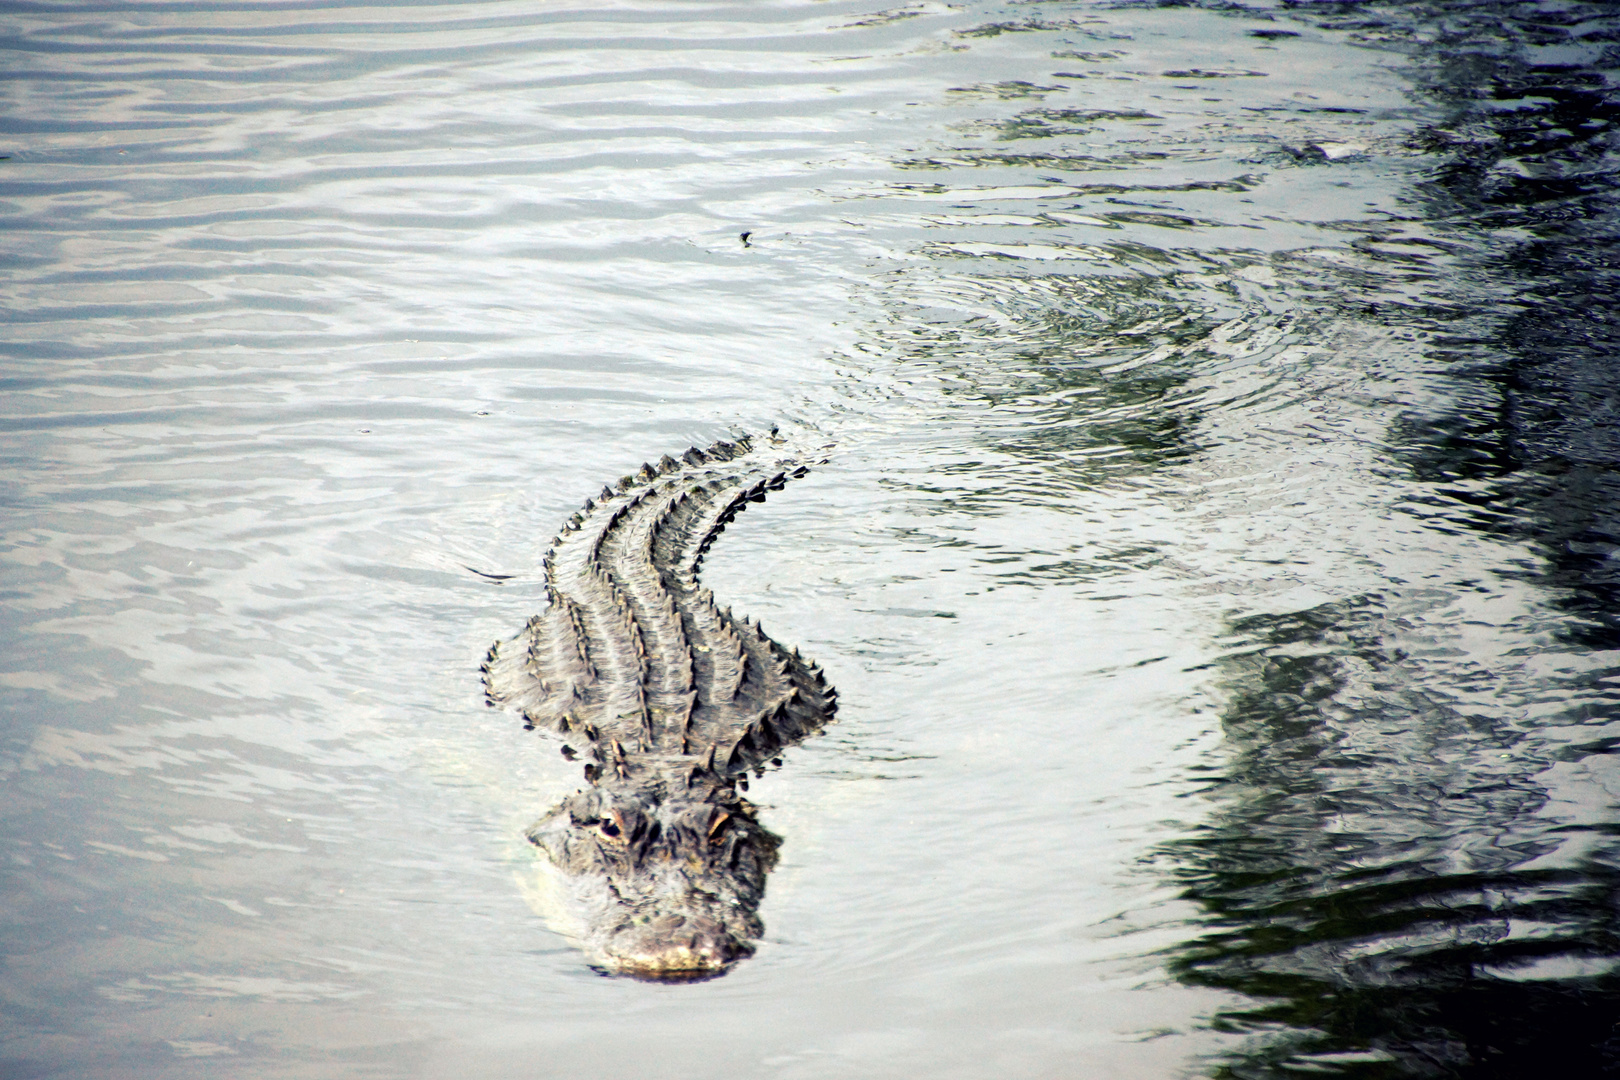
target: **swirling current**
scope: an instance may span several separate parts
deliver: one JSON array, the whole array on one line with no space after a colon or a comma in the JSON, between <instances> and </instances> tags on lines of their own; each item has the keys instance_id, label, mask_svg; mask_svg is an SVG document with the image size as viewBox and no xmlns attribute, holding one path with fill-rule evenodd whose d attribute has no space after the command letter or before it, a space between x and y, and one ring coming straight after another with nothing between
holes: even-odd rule
<instances>
[{"instance_id":1,"label":"swirling current","mask_svg":"<svg viewBox=\"0 0 1620 1080\"><path fill-rule=\"evenodd\" d=\"M440 1076L1499 1078L1620 1075L1620 343L1619 6L1599 0L864 1L860 0L341 3L330 0L15 0L0 11L0 597L0 1075L17 1078ZM757 952L722 979L678 986L599 977L551 927L526 826L580 783L555 746L481 702L478 659L544 605L541 552L582 498L649 459L771 427L830 448L827 463L733 525L705 558L705 585L820 663L839 692L839 721L752 782L761 822L782 840Z\"/></svg>"}]
</instances>

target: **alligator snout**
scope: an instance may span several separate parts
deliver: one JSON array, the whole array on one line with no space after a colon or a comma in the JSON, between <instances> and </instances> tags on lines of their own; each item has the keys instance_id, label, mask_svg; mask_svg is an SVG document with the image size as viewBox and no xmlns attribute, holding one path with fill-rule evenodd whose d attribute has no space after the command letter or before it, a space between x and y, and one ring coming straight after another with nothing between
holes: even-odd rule
<instances>
[{"instance_id":1,"label":"alligator snout","mask_svg":"<svg viewBox=\"0 0 1620 1080\"><path fill-rule=\"evenodd\" d=\"M687 981L715 976L724 972L734 961L752 953L752 947L726 930L721 923L703 916L667 914L619 931L608 942L605 951L615 973L642 979L662 981Z\"/></svg>"}]
</instances>

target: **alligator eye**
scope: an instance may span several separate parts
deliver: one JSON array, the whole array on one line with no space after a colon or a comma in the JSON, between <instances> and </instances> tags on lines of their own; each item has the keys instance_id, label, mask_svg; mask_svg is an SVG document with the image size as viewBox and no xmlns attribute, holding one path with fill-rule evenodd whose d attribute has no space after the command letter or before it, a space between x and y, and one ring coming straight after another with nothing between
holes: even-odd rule
<instances>
[{"instance_id":1,"label":"alligator eye","mask_svg":"<svg viewBox=\"0 0 1620 1080\"><path fill-rule=\"evenodd\" d=\"M597 824L597 829L602 836L617 843L627 843L627 836L632 830L630 825L617 808L610 810L610 818L603 818Z\"/></svg>"}]
</instances>

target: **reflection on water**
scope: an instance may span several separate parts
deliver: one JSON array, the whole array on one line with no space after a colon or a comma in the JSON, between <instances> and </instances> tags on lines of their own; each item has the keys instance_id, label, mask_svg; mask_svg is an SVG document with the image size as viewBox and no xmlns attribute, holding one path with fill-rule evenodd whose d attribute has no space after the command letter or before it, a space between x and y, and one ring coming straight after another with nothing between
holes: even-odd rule
<instances>
[{"instance_id":1,"label":"reflection on water","mask_svg":"<svg viewBox=\"0 0 1620 1080\"><path fill-rule=\"evenodd\" d=\"M1424 316L1449 323L1428 350L1452 403L1408 410L1390 429L1392 459L1412 480L1405 508L1429 529L1454 538L1473 533L1527 546L1524 557L1466 568L1455 580L1393 581L1379 591L1282 614L1235 617L1223 673L1231 695L1222 717L1230 760L1214 788L1217 813L1199 835L1170 849L1189 890L1214 916L1213 928L1172 961L1181 979L1244 991L1256 1004L1223 1014L1234 1030L1273 1031L1217 1070L1225 1076L1283 1076L1308 1068L1355 1076L1525 1076L1556 1067L1582 1077L1620 1073L1620 928L1614 904L1620 869L1614 837L1614 593L1606 556L1620 548L1614 522L1614 203L1613 90L1598 69L1611 60L1617 13L1602 7L1495 4L1466 8L1361 5L1369 25L1416 45L1418 88L1444 111L1411 137L1430 159L1413 201L1443 246L1466 253ZM1486 614L1512 581L1536 585L1540 610ZM1406 312L1380 306L1381 319L1412 326Z\"/></svg>"},{"instance_id":2,"label":"reflection on water","mask_svg":"<svg viewBox=\"0 0 1620 1080\"><path fill-rule=\"evenodd\" d=\"M1218 1075L1519 1076L1554 1056L1585 1076L1616 1066L1614 610L1613 9L1605 4L1000 4L540 5L501 0L463 5L15 5L5 13L4 280L0 806L6 818L0 1073L38 1076L331 1076L333 1065L386 1075L631 1074L784 1076ZM836 443L832 461L771 513L733 527L704 566L707 584L822 661L843 695L839 722L753 786L763 823L784 838L758 957L721 981L668 988L594 978L525 906L523 826L573 788L576 769L478 701L478 656L539 602L539 547L585 492L656 451L779 423Z\"/></svg>"}]
</instances>

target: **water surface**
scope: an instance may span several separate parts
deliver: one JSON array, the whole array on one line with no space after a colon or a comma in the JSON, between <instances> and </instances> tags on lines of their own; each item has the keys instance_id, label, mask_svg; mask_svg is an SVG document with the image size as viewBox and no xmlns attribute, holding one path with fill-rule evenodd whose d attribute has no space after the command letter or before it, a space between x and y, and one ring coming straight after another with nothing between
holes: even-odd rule
<instances>
[{"instance_id":1,"label":"water surface","mask_svg":"<svg viewBox=\"0 0 1620 1080\"><path fill-rule=\"evenodd\" d=\"M4 403L1 407L5 878L0 1061L7 1076L852 1076L1522 1076L1555 1054L1585 1076L1618 1070L1615 715L1614 6L1607 4L874 4L13 4L3 17ZM480 701L478 658L539 608L539 553L579 500L645 459L773 424L836 444L830 463L737 521L704 564L716 595L821 662L841 692L840 723L752 787L783 845L759 954L720 981L665 987L597 977L530 907L535 860L521 829L577 782L555 749Z\"/></svg>"}]
</instances>

